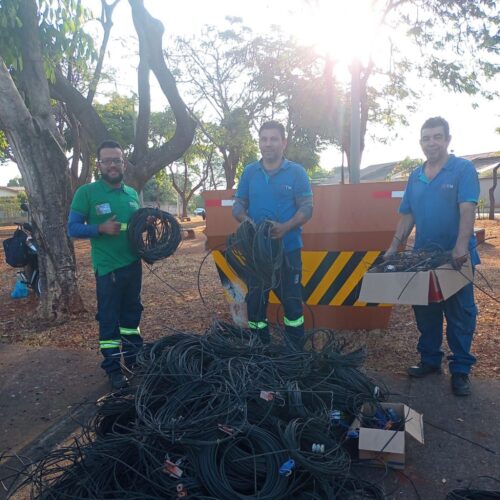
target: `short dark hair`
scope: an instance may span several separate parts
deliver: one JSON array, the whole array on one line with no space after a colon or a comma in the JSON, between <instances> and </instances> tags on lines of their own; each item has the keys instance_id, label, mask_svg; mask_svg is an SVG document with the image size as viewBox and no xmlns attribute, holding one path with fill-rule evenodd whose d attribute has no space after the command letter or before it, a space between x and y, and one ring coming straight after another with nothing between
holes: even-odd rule
<instances>
[{"instance_id":1,"label":"short dark hair","mask_svg":"<svg viewBox=\"0 0 500 500\"><path fill-rule=\"evenodd\" d=\"M430 128L443 127L446 140L450 137L449 127L449 123L443 118L439 116L437 117L432 117L426 120L423 125L422 124L421 130Z\"/></svg>"},{"instance_id":2,"label":"short dark hair","mask_svg":"<svg viewBox=\"0 0 500 500\"><path fill-rule=\"evenodd\" d=\"M279 131L281 136L284 141L285 139L285 129L283 125L279 122L274 120L269 120L271 121L267 121L262 124L259 130L259 137L263 130L270 129L274 129Z\"/></svg>"},{"instance_id":3,"label":"short dark hair","mask_svg":"<svg viewBox=\"0 0 500 500\"><path fill-rule=\"evenodd\" d=\"M97 160L101 159L100 158L100 153L102 149L115 149L115 148L119 149L123 152L121 145L117 142L113 140L105 140L98 146L96 154Z\"/></svg>"}]
</instances>

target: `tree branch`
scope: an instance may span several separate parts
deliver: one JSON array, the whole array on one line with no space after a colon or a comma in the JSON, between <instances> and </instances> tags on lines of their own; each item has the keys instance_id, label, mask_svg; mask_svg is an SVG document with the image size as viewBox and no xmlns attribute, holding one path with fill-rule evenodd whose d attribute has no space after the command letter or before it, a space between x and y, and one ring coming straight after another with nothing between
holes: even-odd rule
<instances>
[{"instance_id":1,"label":"tree branch","mask_svg":"<svg viewBox=\"0 0 500 500\"><path fill-rule=\"evenodd\" d=\"M51 97L57 100L60 100L66 103L69 113L74 114L84 129L87 135L95 145L106 139L110 139L110 134L104 125L102 121L90 102L76 90L64 76L59 67L55 71L55 80L50 86Z\"/></svg>"},{"instance_id":2,"label":"tree branch","mask_svg":"<svg viewBox=\"0 0 500 500\"><path fill-rule=\"evenodd\" d=\"M25 96L25 103L35 121L43 121L43 128L49 129L61 146L64 141L58 132L56 124L50 104L49 90L43 64L43 57L40 43L38 25L37 8L36 3L32 0L19 0L19 14L22 24L20 29L21 39L21 49L23 61L23 69L21 73L21 77L24 84Z\"/></svg>"},{"instance_id":3,"label":"tree branch","mask_svg":"<svg viewBox=\"0 0 500 500\"><path fill-rule=\"evenodd\" d=\"M149 75L150 69L147 56L145 49L144 44L140 44L140 60L138 70L138 86L139 106L135 137L134 148L131 158L132 164L137 164L139 159L146 155L148 148L148 136L151 110L150 107L150 94Z\"/></svg>"},{"instance_id":4,"label":"tree branch","mask_svg":"<svg viewBox=\"0 0 500 500\"><path fill-rule=\"evenodd\" d=\"M120 0L115 0L110 5L105 0L101 0L101 4L102 8L100 22L103 28L104 33L99 53L98 60L92 79L89 86L89 91L87 97L88 102L92 103L101 77L104 58L111 31L113 25L112 18L113 11L119 1Z\"/></svg>"},{"instance_id":5,"label":"tree branch","mask_svg":"<svg viewBox=\"0 0 500 500\"><path fill-rule=\"evenodd\" d=\"M168 101L176 119L176 128L173 138L158 149L149 152L142 158L137 158L137 163L141 162L141 172L134 165L132 169L138 179L143 183L161 169L181 157L191 144L194 137L196 125L187 112L186 106L179 94L174 77L166 65L163 55L162 45L163 27L161 23L150 15L145 8L143 0L129 0L132 11L133 20L139 39L140 45L147 57L149 66L155 75L162 90Z\"/></svg>"},{"instance_id":6,"label":"tree branch","mask_svg":"<svg viewBox=\"0 0 500 500\"><path fill-rule=\"evenodd\" d=\"M31 122L31 116L14 83L1 55L0 58L0 120L2 127L7 133L15 128Z\"/></svg>"}]
</instances>

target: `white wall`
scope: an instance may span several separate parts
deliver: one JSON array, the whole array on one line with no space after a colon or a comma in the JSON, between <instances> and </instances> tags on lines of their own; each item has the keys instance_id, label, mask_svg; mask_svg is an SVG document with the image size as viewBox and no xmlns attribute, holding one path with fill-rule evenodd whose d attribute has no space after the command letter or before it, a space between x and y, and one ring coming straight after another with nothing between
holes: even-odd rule
<instances>
[{"instance_id":1,"label":"white wall","mask_svg":"<svg viewBox=\"0 0 500 500\"><path fill-rule=\"evenodd\" d=\"M489 190L493 184L493 178L480 178L480 199L483 199L487 208L490 204L489 197ZM500 207L500 174L497 179L497 184L496 188L494 192L495 200L495 206L496 208Z\"/></svg>"}]
</instances>

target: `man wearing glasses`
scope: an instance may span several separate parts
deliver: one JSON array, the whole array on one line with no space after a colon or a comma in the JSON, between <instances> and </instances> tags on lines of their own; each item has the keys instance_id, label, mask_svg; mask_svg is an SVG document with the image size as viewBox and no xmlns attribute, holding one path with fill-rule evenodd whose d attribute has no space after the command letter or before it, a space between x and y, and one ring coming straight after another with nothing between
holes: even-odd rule
<instances>
[{"instance_id":1,"label":"man wearing glasses","mask_svg":"<svg viewBox=\"0 0 500 500\"><path fill-rule=\"evenodd\" d=\"M127 237L127 224L132 214L140 208L139 198L136 191L123 183L123 175L126 167L121 146L113 141L105 141L97 149L97 164L101 178L95 182L81 186L75 193L71 206L68 225L69 235L75 238L90 238L92 263L96 279L97 311L96 319L99 323L99 343L104 359L101 365L109 377L112 389L124 389L127 385L127 380L121 370L120 358L123 353L125 365L128 369L132 369L135 362L135 357L142 344L139 325L143 308L140 297L142 278L141 260L132 253Z\"/></svg>"}]
</instances>

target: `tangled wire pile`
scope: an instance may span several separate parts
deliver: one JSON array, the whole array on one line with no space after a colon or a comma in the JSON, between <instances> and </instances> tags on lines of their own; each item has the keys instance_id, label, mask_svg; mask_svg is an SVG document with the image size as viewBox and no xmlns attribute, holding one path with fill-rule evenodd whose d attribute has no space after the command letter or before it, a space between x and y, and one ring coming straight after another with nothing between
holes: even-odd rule
<instances>
[{"instance_id":1,"label":"tangled wire pile","mask_svg":"<svg viewBox=\"0 0 500 500\"><path fill-rule=\"evenodd\" d=\"M369 272L410 272L427 271L431 269L435 269L447 263L452 264L453 260L450 252L445 252L441 250L431 250L424 249L417 251L409 251L399 252L372 267Z\"/></svg>"},{"instance_id":2,"label":"tangled wire pile","mask_svg":"<svg viewBox=\"0 0 500 500\"><path fill-rule=\"evenodd\" d=\"M141 208L133 214L128 224L127 234L129 242L133 252L149 264L168 257L173 254L178 247L181 241L181 228L176 218L167 212L154 208Z\"/></svg>"},{"instance_id":3,"label":"tangled wire pile","mask_svg":"<svg viewBox=\"0 0 500 500\"><path fill-rule=\"evenodd\" d=\"M253 277L254 279L263 284L264 288L277 288L279 284L279 273L283 260L283 245L281 239L271 239L272 222L268 221L263 221L255 225L246 219L238 228L235 233L231 234L228 238L226 244L226 259L233 269L241 276Z\"/></svg>"},{"instance_id":4,"label":"tangled wire pile","mask_svg":"<svg viewBox=\"0 0 500 500\"><path fill-rule=\"evenodd\" d=\"M58 449L20 473L24 481L13 493L29 484L33 498L48 499L78 498L161 499L169 498L240 499L249 498L272 499L297 498L311 499L386 498L380 486L364 481L350 472L351 459L346 447L353 442L346 437L348 424L359 411L363 403L370 402L378 407L385 390L379 387L359 369L365 357L363 351L343 352L345 346L336 340L332 332L322 331L325 347L321 352L291 352L281 345L263 345L248 332L224 323L216 323L203 335L177 332L145 347L139 357L140 383L126 392L109 396L99 403L97 412L91 423L71 445Z\"/></svg>"}]
</instances>

